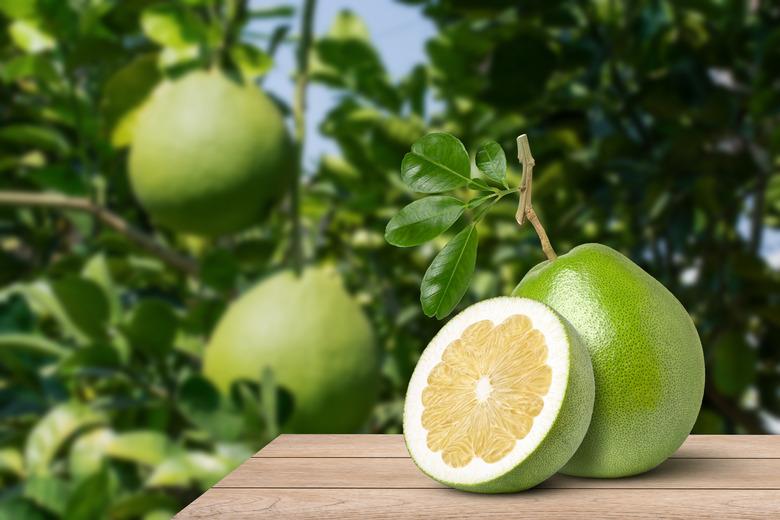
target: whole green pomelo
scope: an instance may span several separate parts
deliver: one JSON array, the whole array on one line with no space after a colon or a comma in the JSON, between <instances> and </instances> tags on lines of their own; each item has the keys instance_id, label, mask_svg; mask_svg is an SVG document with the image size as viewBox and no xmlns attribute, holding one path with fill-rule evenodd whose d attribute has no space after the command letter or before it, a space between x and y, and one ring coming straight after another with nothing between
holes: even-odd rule
<instances>
[{"instance_id":1,"label":"whole green pomelo","mask_svg":"<svg viewBox=\"0 0 780 520\"><path fill-rule=\"evenodd\" d=\"M644 472L658 465L679 448L695 423L702 401L704 385L704 362L701 344L692 320L681 304L664 286L619 252L600 244L584 244L553 260L541 263L530 270L512 294L531 298L548 304L570 322L579 333L591 355L596 386L594 410L588 433L577 451L561 472L571 475L591 477L621 477Z\"/></svg>"},{"instance_id":2,"label":"whole green pomelo","mask_svg":"<svg viewBox=\"0 0 780 520\"><path fill-rule=\"evenodd\" d=\"M155 89L141 113L134 131L129 158L130 181L137 198L155 222L177 231L211 235L237 231L260 219L263 212L281 193L292 164L290 157L290 143L282 116L272 101L255 86L238 82L217 71L200 71L190 73L178 80L165 82Z\"/></svg>"},{"instance_id":3,"label":"whole green pomelo","mask_svg":"<svg viewBox=\"0 0 780 520\"><path fill-rule=\"evenodd\" d=\"M375 402L378 379L378 355L371 326L358 305L345 290L336 272L310 267L298 277L292 272L283 272L265 279L231 305L219 322L205 352L203 373L223 391L228 391L232 382L243 378L257 380L266 366L271 368L279 385L291 393L294 401L292 415L283 426L285 431L304 433L341 433L354 431L364 424Z\"/></svg>"}]
</instances>

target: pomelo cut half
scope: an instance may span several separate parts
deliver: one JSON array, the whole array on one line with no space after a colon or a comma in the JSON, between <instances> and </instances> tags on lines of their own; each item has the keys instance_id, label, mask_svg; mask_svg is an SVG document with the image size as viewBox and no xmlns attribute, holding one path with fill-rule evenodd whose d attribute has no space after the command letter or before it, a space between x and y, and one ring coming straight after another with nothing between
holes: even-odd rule
<instances>
[{"instance_id":1,"label":"pomelo cut half","mask_svg":"<svg viewBox=\"0 0 780 520\"><path fill-rule=\"evenodd\" d=\"M573 328L560 316L544 304L525 298L502 297L483 301L469 307L446 324L425 349L410 380L404 408L404 436L410 455L421 470L434 479L449 486L470 491L488 493L514 492L535 486L559 470L576 451L588 428L594 403L594 381L589 355Z\"/></svg>"}]
</instances>

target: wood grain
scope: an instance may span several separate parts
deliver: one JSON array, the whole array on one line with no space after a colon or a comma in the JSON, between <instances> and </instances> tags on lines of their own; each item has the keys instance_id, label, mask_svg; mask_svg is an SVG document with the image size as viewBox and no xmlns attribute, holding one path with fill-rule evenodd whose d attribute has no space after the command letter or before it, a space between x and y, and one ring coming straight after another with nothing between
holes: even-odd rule
<instances>
[{"instance_id":1,"label":"wood grain","mask_svg":"<svg viewBox=\"0 0 780 520\"><path fill-rule=\"evenodd\" d=\"M183 510L176 518L306 518L371 519L394 518L595 518L780 518L780 436L691 436L673 457L654 470L639 476L620 479L584 479L555 475L535 489L511 495L477 495L445 488L421 473L412 462L399 435L283 435L275 440Z\"/></svg>"},{"instance_id":2,"label":"wood grain","mask_svg":"<svg viewBox=\"0 0 780 520\"><path fill-rule=\"evenodd\" d=\"M251 458L214 487L343 488L438 488L442 486L424 475L409 458ZM780 489L780 459L669 459L656 469L638 476L619 479L587 479L556 475L540 486L549 488L644 488L671 489L680 488L703 489Z\"/></svg>"},{"instance_id":3,"label":"wood grain","mask_svg":"<svg viewBox=\"0 0 780 520\"><path fill-rule=\"evenodd\" d=\"M178 515L177 519L212 518L247 519L254 518L380 519L423 518L439 519L444 518L549 518L553 519L634 518L656 519L729 518L735 519L780 518L780 492L764 490L736 490L726 493L715 490L647 490L567 489L537 489L514 495L473 495L449 489L424 490L390 489L385 490L277 489L259 491L250 489L214 489L199 498Z\"/></svg>"},{"instance_id":4,"label":"wood grain","mask_svg":"<svg viewBox=\"0 0 780 520\"><path fill-rule=\"evenodd\" d=\"M259 457L405 457L409 456L404 443L402 435L299 435L289 434L278 437L254 456ZM671 458L780 458L780 436L764 435L696 435L689 437L680 449Z\"/></svg>"}]
</instances>

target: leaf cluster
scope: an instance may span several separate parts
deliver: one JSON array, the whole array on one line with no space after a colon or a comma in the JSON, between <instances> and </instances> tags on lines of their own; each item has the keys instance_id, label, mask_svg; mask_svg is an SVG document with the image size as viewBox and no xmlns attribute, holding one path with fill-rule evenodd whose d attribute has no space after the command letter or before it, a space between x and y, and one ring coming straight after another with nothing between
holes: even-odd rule
<instances>
[{"instance_id":1,"label":"leaf cluster","mask_svg":"<svg viewBox=\"0 0 780 520\"><path fill-rule=\"evenodd\" d=\"M422 280L420 301L425 314L441 319L447 316L462 299L468 287L475 269L478 246L477 227L488 210L503 197L518 190L508 188L506 176L506 158L502 148L494 141L485 142L476 152L476 165L482 176L472 178L470 157L461 141L448 133L430 133L415 142L401 163L401 176L405 184L413 191L432 195L419 199L404 207L387 224L384 237L390 244L400 247L417 246L435 238L449 229L468 211L468 218L460 230L442 249L429 266ZM466 188L467 199L437 194Z\"/></svg>"}]
</instances>

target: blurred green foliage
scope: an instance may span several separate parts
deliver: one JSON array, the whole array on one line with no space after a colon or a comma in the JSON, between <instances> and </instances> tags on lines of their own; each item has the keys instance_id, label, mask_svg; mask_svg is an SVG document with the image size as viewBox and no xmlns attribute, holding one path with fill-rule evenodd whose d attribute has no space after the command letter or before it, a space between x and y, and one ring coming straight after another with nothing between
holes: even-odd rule
<instances>
[{"instance_id":1,"label":"blurred green foliage","mask_svg":"<svg viewBox=\"0 0 780 520\"><path fill-rule=\"evenodd\" d=\"M415 198L400 180L399 164L413 142L429 131L450 131L474 151L488 138L498 141L511 159L516 135L528 132L536 159L534 205L559 253L583 242L602 242L624 252L667 286L690 311L702 336L708 367L707 390L697 432L763 432L762 412L780 416L780 275L759 255L763 233L780 225L780 11L769 2L723 2L712 0L622 2L409 0L422 6L440 30L427 46L428 60L397 81L391 79L360 18L343 12L312 46L311 80L337 91L340 100L320 124L320 132L337 142L340 154L323 156L304 177L301 201L305 258L336 265L374 325L384 355L382 397L365 431L400 432L403 393L418 354L441 324L423 315L418 297L422 274L446 239L405 251L386 244L383 235L388 219ZM268 372L222 396L199 373L203 345L227 303L249 285L285 263L292 229L284 200L266 222L239 234L207 241L154 228L131 196L124 166L136 111L158 80L214 64L260 82L297 23L291 8L255 9L233 1L0 0L3 29L0 37L0 192L59 193L105 207L160 243L198 261L196 274L178 271L86 212L21 205L0 208L0 518L164 518L176 511L274 436L289 410L289 399ZM475 277L461 305L508 292L542 256L535 233L514 223L516 202L506 199L479 224L480 246ZM258 39L243 29L256 18L277 20L276 29ZM509 159L511 185L517 185L520 167ZM277 100L287 115L291 100Z\"/></svg>"}]
</instances>

